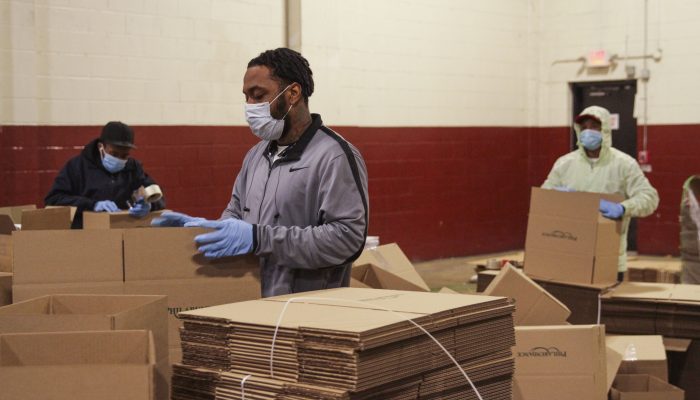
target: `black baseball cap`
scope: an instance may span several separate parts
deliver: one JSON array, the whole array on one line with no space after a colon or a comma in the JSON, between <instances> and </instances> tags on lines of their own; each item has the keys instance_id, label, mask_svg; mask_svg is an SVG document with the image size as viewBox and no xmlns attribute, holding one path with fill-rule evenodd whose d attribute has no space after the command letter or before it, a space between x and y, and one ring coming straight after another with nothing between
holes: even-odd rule
<instances>
[{"instance_id":1,"label":"black baseball cap","mask_svg":"<svg viewBox=\"0 0 700 400\"><path fill-rule=\"evenodd\" d=\"M102 129L100 140L103 143L122 147L137 148L134 144L134 133L131 127L119 121L110 121Z\"/></svg>"}]
</instances>

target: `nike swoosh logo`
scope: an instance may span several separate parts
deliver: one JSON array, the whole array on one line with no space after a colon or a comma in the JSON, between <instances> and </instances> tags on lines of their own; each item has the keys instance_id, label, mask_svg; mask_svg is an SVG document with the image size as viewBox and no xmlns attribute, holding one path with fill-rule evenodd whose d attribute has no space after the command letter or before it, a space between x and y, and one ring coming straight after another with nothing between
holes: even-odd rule
<instances>
[{"instance_id":1,"label":"nike swoosh logo","mask_svg":"<svg viewBox=\"0 0 700 400\"><path fill-rule=\"evenodd\" d=\"M306 167L302 167L296 168L290 167L289 172L293 172L304 169L309 168L307 165Z\"/></svg>"}]
</instances>

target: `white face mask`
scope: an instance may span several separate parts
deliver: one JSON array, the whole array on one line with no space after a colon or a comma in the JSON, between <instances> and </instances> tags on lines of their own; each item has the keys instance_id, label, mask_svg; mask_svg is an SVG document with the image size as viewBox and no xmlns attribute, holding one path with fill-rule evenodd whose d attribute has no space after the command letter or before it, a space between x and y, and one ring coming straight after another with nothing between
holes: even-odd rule
<instances>
[{"instance_id":1,"label":"white face mask","mask_svg":"<svg viewBox=\"0 0 700 400\"><path fill-rule=\"evenodd\" d=\"M284 119L291 109L292 104L281 119L276 119L271 116L270 105L292 85L290 84L270 102L265 102L253 104L246 104L245 109L246 119L250 127L253 134L263 140L277 140L282 136L284 128Z\"/></svg>"}]
</instances>

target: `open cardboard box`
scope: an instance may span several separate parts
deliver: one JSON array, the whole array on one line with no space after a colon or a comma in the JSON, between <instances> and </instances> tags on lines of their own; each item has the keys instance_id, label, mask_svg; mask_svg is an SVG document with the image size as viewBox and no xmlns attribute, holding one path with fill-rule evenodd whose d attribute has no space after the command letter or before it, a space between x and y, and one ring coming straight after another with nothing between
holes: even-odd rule
<instances>
[{"instance_id":1,"label":"open cardboard box","mask_svg":"<svg viewBox=\"0 0 700 400\"><path fill-rule=\"evenodd\" d=\"M511 297L515 300L514 322L516 326L535 325L567 325L567 319L571 313L567 307L520 271L507 263L492 282L484 291L483 295Z\"/></svg>"},{"instance_id":2,"label":"open cardboard box","mask_svg":"<svg viewBox=\"0 0 700 400\"><path fill-rule=\"evenodd\" d=\"M351 287L370 287L378 289L386 289L420 291L431 291L428 286L418 273L415 268L397 244L393 243L364 250L358 259L353 263L352 270Z\"/></svg>"},{"instance_id":3,"label":"open cardboard box","mask_svg":"<svg viewBox=\"0 0 700 400\"><path fill-rule=\"evenodd\" d=\"M0 207L0 215L6 215L10 217L14 224L21 225L22 223L22 215L24 210L35 210L37 205L31 204L22 205L5 207Z\"/></svg>"},{"instance_id":4,"label":"open cardboard box","mask_svg":"<svg viewBox=\"0 0 700 400\"><path fill-rule=\"evenodd\" d=\"M622 354L623 358L618 373L621 374L627 374L638 375L638 374L655 376L665 382L668 382L668 369L666 353L662 336L658 335L607 335L606 340L607 346Z\"/></svg>"},{"instance_id":5,"label":"open cardboard box","mask_svg":"<svg viewBox=\"0 0 700 400\"><path fill-rule=\"evenodd\" d=\"M654 376L643 374L621 374L616 377L611 390L611 400L684 400L684 391Z\"/></svg>"},{"instance_id":6,"label":"open cardboard box","mask_svg":"<svg viewBox=\"0 0 700 400\"><path fill-rule=\"evenodd\" d=\"M202 228L150 228L146 229L120 229L41 231L21 231L14 234L14 257L15 271L13 291L14 302L50 294L124 294L167 295L169 334L169 344L172 349L180 346L179 330L182 325L175 315L180 311L259 298L260 292L259 261L253 256L232 257L216 260L210 260L199 254L193 240L195 236L204 232Z\"/></svg>"},{"instance_id":7,"label":"open cardboard box","mask_svg":"<svg viewBox=\"0 0 700 400\"><path fill-rule=\"evenodd\" d=\"M44 209L26 210L22 210L22 218L21 229L26 231L31 230L55 230L70 229L77 209L76 207L60 206L48 206Z\"/></svg>"},{"instance_id":8,"label":"open cardboard box","mask_svg":"<svg viewBox=\"0 0 700 400\"><path fill-rule=\"evenodd\" d=\"M151 221L167 210L160 210L158 211L151 212L142 218L136 218L131 216L128 211L108 212L93 212L87 211L83 213L83 229L119 229L138 228L151 227Z\"/></svg>"},{"instance_id":9,"label":"open cardboard box","mask_svg":"<svg viewBox=\"0 0 700 400\"><path fill-rule=\"evenodd\" d=\"M601 305L600 296L612 289L614 285L606 284L590 284L559 282L545 280L535 279L533 280L549 293L568 307L571 313L567 321L572 324L594 324L598 323L599 310Z\"/></svg>"},{"instance_id":10,"label":"open cardboard box","mask_svg":"<svg viewBox=\"0 0 700 400\"><path fill-rule=\"evenodd\" d=\"M573 325L569 326L534 326L516 327L516 344L513 348L516 369L513 383L514 399L527 400L606 400L608 392L621 361L621 355L605 346L605 328L601 325Z\"/></svg>"},{"instance_id":11,"label":"open cardboard box","mask_svg":"<svg viewBox=\"0 0 700 400\"><path fill-rule=\"evenodd\" d=\"M590 284L614 284L617 277L618 255L622 223L605 218L599 213L599 203L601 199L619 202L622 196L594 193L561 191L532 188L526 240L524 268L526 274L534 278L557 281Z\"/></svg>"},{"instance_id":12,"label":"open cardboard box","mask_svg":"<svg viewBox=\"0 0 700 400\"><path fill-rule=\"evenodd\" d=\"M148 330L133 331L109 331L0 334L0 397L5 400L47 399L58 400L89 399L114 400L152 400L154 395L154 380L155 356L152 335Z\"/></svg>"},{"instance_id":13,"label":"open cardboard box","mask_svg":"<svg viewBox=\"0 0 700 400\"><path fill-rule=\"evenodd\" d=\"M0 308L0 333L26 333L49 332L82 331L131 330L145 329L151 331L153 335L155 358L157 363L156 384L156 399L168 400L170 368L168 357L168 328L165 296L81 295L51 295L20 302Z\"/></svg>"}]
</instances>

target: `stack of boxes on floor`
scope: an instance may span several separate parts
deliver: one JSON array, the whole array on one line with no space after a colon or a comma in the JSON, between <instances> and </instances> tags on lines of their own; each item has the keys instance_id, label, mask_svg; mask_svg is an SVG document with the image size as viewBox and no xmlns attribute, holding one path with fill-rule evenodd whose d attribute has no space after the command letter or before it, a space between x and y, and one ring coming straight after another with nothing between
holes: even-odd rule
<instances>
[{"instance_id":1,"label":"stack of boxes on floor","mask_svg":"<svg viewBox=\"0 0 700 400\"><path fill-rule=\"evenodd\" d=\"M510 399L514 365L511 350L515 340L512 315L513 307L507 298L359 288L341 288L232 304L179 313L185 324L182 335L184 366L176 366L173 381L173 399L329 399L478 399L470 383L449 357L422 329L430 333L459 364L483 399Z\"/></svg>"},{"instance_id":2,"label":"stack of boxes on floor","mask_svg":"<svg viewBox=\"0 0 700 400\"><path fill-rule=\"evenodd\" d=\"M182 324L175 316L178 311L259 298L260 288L257 258L239 257L209 262L197 252L192 238L204 230L192 228L144 228L157 213L144 220L130 218L124 213L101 214L85 213L85 230L70 230L73 210L67 207L36 210L31 207L0 210L0 300L6 305L11 298L14 304L0 308L0 375L15 378L0 383L0 397L13 399L46 398L90 398L168 399L172 362L180 362L179 330ZM19 385L32 374L41 374L47 381L72 374L83 374L79 380L64 380L60 387L67 395L60 397L56 385L35 385L23 394ZM104 372L99 385L83 385L77 394L71 384L96 376L96 371ZM114 350L116 345L132 350L127 354ZM15 230L15 223L21 224L21 230ZM126 331L142 330L139 335ZM66 342L63 348L55 344Z\"/></svg>"},{"instance_id":3,"label":"stack of boxes on floor","mask_svg":"<svg viewBox=\"0 0 700 400\"><path fill-rule=\"evenodd\" d=\"M616 280L620 222L605 219L597 213L600 195L591 193L564 193L533 188L528 226L523 273L506 267L492 280L485 293L516 298L516 315L526 309L533 315L543 315L524 287L528 284L545 290L570 310L571 315L559 324L544 326L516 326L516 369L514 389L516 399L607 399L608 389L612 399L699 399L697 372L691 349L687 353L688 359L670 363L673 377L666 372L667 354L664 343L670 340L680 351L688 348L688 339L697 339L700 301L700 292L696 286L653 283L623 283L618 286ZM680 343L673 338L686 339L685 347ZM629 336L610 336L611 332ZM520 286L511 283L516 277ZM533 324L543 324L538 319ZM694 375L692 380L684 377Z\"/></svg>"}]
</instances>

